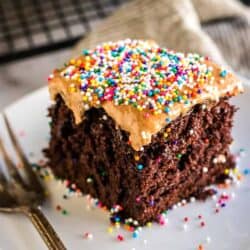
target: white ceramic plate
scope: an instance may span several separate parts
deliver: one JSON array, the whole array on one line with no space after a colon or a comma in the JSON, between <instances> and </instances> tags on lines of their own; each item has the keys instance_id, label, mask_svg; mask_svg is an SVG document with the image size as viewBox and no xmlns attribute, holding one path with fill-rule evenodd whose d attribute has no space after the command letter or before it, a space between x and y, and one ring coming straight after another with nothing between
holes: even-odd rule
<instances>
[{"instance_id":1,"label":"white ceramic plate","mask_svg":"<svg viewBox=\"0 0 250 250\"><path fill-rule=\"evenodd\" d=\"M109 225L108 214L99 208L88 209L86 198L80 197L73 197L67 200L61 197L67 192L63 185L53 180L46 182L49 190L49 199L42 209L68 248L74 250L82 249L86 250L95 249L111 250L116 249L127 250L138 249L162 249L177 250L181 249L190 250L197 249L200 244L206 249L221 250L225 249L236 250L245 250L250 248L250 175L246 175L239 185L234 184L231 188L219 191L228 194L231 198L226 203L226 207L222 208L218 214L214 213L216 201L210 199L205 202L195 202L168 212L168 222L164 227L154 223L151 228L144 228L137 239L132 238L132 234L122 229L115 229L112 235L106 232ZM49 101L47 89L45 88L35 92L12 105L6 110L12 125L19 137L22 146L32 162L36 162L42 158L41 150L48 144L49 129L48 120L46 116ZM42 241L27 219L19 215L8 215L0 214L0 250L46 249ZM236 154L241 148L246 151L239 161L240 171L250 167L250 113L249 109L250 99L250 88L246 87L245 93L232 101L241 108L236 115L233 133L235 140L232 149ZM65 215L55 209L58 204L70 213ZM93 240L86 240L83 236L87 231L93 235ZM187 230L183 230L183 217L188 217ZM115 238L119 234L124 235L124 241L120 242ZM205 221L205 227L200 226L201 221ZM1 137L5 130L1 129ZM198 219L198 215L202 215L202 219ZM232 194L236 197L231 199Z\"/></svg>"}]
</instances>

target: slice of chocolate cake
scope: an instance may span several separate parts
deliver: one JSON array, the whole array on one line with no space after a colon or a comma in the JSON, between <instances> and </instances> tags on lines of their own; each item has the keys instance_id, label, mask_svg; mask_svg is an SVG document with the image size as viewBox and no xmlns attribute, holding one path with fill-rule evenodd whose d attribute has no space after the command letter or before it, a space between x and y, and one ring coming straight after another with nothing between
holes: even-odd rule
<instances>
[{"instance_id":1,"label":"slice of chocolate cake","mask_svg":"<svg viewBox=\"0 0 250 250\"><path fill-rule=\"evenodd\" d=\"M109 208L119 204L121 209L120 213L123 218L132 218L141 224L157 219L160 213L182 200L198 194L207 186L225 178L225 170L235 167L229 148L232 141L231 132L235 107L228 103L228 99L242 91L242 87L237 78L211 61L196 54L186 55L158 47L154 42L130 40L106 43L90 51L85 49L80 57L72 60L62 69L54 71L48 80L51 97L56 103L49 109L52 122L50 143L47 152L50 166L57 177L69 180L77 185L82 192L97 198Z\"/></svg>"}]
</instances>

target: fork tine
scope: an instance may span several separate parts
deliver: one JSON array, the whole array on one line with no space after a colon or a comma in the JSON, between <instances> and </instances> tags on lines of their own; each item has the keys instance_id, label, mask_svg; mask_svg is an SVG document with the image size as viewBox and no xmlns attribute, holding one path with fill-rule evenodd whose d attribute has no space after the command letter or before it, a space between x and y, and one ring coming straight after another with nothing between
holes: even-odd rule
<instances>
[{"instance_id":1,"label":"fork tine","mask_svg":"<svg viewBox=\"0 0 250 250\"><path fill-rule=\"evenodd\" d=\"M21 163L21 164L25 165L29 162L28 161L19 144L17 140L11 127L7 117L5 113L3 113L4 122L6 126L7 130L8 133L11 141L13 145L19 159Z\"/></svg>"},{"instance_id":2,"label":"fork tine","mask_svg":"<svg viewBox=\"0 0 250 250\"><path fill-rule=\"evenodd\" d=\"M18 205L16 201L10 194L7 189L3 189L1 190L0 188L0 199L1 203L0 212L11 212L12 209Z\"/></svg>"},{"instance_id":3,"label":"fork tine","mask_svg":"<svg viewBox=\"0 0 250 250\"><path fill-rule=\"evenodd\" d=\"M2 154L3 158L4 161L6 165L11 178L16 182L24 187L26 187L27 186L23 180L17 169L15 165L10 158L6 151L1 138L0 139L0 153ZM2 175L2 180L4 177L2 173Z\"/></svg>"},{"instance_id":4,"label":"fork tine","mask_svg":"<svg viewBox=\"0 0 250 250\"><path fill-rule=\"evenodd\" d=\"M1 164L0 166L0 184L5 185L7 182L7 180L4 174L3 175Z\"/></svg>"},{"instance_id":5,"label":"fork tine","mask_svg":"<svg viewBox=\"0 0 250 250\"><path fill-rule=\"evenodd\" d=\"M3 116L6 127L11 141L13 145L20 162L27 176L29 184L37 191L42 193L43 191L43 187L40 182L37 176L32 169L32 168L21 147L11 127L7 117L5 113L3 113Z\"/></svg>"}]
</instances>

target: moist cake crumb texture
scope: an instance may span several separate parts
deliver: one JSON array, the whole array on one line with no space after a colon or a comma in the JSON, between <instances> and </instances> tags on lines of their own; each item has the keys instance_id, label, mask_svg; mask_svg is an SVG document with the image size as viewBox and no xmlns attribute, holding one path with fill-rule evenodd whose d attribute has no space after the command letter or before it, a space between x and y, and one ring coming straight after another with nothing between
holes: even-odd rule
<instances>
[{"instance_id":1,"label":"moist cake crumb texture","mask_svg":"<svg viewBox=\"0 0 250 250\"><path fill-rule=\"evenodd\" d=\"M185 55L161 48L155 42L131 40L128 39L114 43L106 43L90 51L85 49L81 56L68 62L64 68L55 71L49 78L49 89L55 104L51 106L49 114L51 118L51 140L46 152L51 169L57 177L68 180L73 183L84 193L99 199L108 209L119 206L119 219L134 218L140 225L159 218L159 214L182 200L203 195L204 188L219 181L223 181L227 176L226 172L235 166L229 147L232 141L231 130L233 123L233 115L237 109L228 102L230 97L242 92L242 86L234 75L207 59L196 54Z\"/></svg>"}]
</instances>

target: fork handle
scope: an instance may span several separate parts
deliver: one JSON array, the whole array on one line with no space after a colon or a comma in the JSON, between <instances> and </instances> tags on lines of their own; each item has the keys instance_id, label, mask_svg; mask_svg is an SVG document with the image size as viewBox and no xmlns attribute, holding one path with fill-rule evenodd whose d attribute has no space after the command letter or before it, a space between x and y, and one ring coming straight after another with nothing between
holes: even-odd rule
<instances>
[{"instance_id":1,"label":"fork handle","mask_svg":"<svg viewBox=\"0 0 250 250\"><path fill-rule=\"evenodd\" d=\"M43 239L49 250L66 250L66 248L55 231L52 226L47 219L40 209L37 207L31 207L33 208L24 209L23 211L31 221Z\"/></svg>"}]
</instances>

